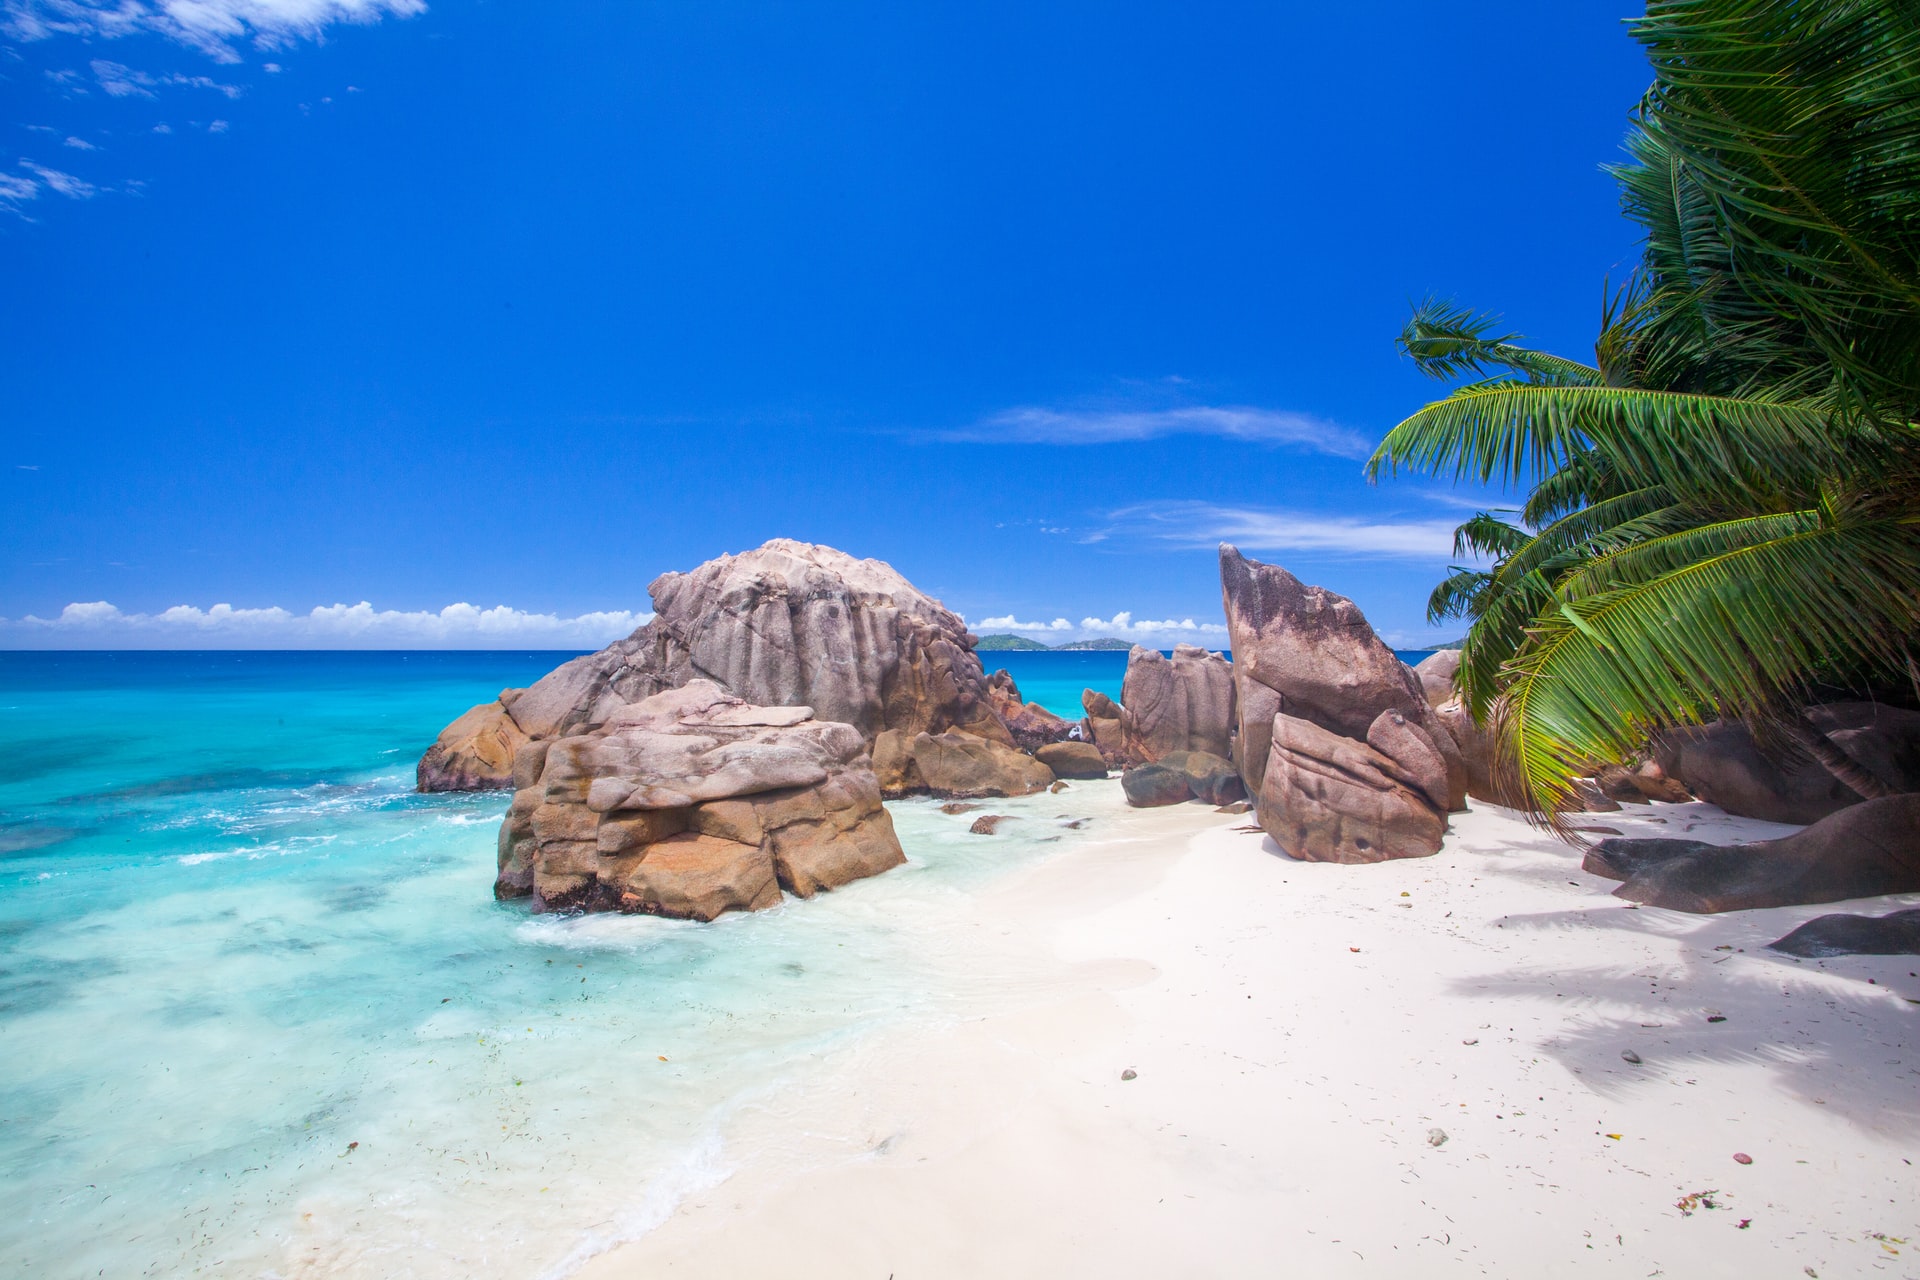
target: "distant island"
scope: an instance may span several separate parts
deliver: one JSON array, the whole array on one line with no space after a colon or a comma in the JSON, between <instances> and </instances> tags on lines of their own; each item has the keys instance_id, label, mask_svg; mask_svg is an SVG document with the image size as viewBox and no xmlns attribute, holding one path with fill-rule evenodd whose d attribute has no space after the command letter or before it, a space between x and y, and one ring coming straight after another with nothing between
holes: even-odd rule
<instances>
[{"instance_id":1,"label":"distant island","mask_svg":"<svg viewBox=\"0 0 1920 1280\"><path fill-rule=\"evenodd\" d=\"M983 636L975 647L979 651L1126 651L1132 648L1132 642L1109 637L1069 642L1058 646L1052 646L1016 635L1005 633Z\"/></svg>"}]
</instances>

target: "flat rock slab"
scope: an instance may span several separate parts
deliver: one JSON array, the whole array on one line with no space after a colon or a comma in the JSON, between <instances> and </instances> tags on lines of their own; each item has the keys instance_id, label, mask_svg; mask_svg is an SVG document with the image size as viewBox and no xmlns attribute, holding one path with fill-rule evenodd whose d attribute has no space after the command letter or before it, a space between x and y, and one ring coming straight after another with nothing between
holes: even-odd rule
<instances>
[{"instance_id":1,"label":"flat rock slab","mask_svg":"<svg viewBox=\"0 0 1920 1280\"><path fill-rule=\"evenodd\" d=\"M1646 838L1620 837L1603 840L1588 850L1583 861L1583 869L1590 874L1618 881L1625 881L1645 870L1675 857L1711 850L1717 847L1702 841L1671 838Z\"/></svg>"},{"instance_id":2,"label":"flat rock slab","mask_svg":"<svg viewBox=\"0 0 1920 1280\"><path fill-rule=\"evenodd\" d=\"M1769 948L1790 955L1813 958L1858 954L1865 955L1920 955L1920 909L1909 909L1877 917L1846 914L1832 914L1819 917L1800 926L1782 938L1769 944Z\"/></svg>"},{"instance_id":3,"label":"flat rock slab","mask_svg":"<svg viewBox=\"0 0 1920 1280\"><path fill-rule=\"evenodd\" d=\"M1701 914L1767 907L1811 904L1920 891L1920 793L1879 798L1843 809L1783 839L1731 846L1713 846L1685 840L1603 840L1588 857L1587 868L1604 876L1603 865L1626 874L1615 895L1642 904Z\"/></svg>"}]
</instances>

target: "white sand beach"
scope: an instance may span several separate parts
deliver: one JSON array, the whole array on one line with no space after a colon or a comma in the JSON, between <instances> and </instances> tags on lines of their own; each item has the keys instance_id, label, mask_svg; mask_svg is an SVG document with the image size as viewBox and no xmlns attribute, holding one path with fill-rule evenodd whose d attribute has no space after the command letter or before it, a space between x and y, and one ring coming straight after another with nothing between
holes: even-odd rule
<instances>
[{"instance_id":1,"label":"white sand beach","mask_svg":"<svg viewBox=\"0 0 1920 1280\"><path fill-rule=\"evenodd\" d=\"M1798 961L1763 949L1798 923L1835 910L1888 911L1920 897L1697 917L1626 905L1580 868L1580 854L1498 808L1457 815L1440 855L1364 867L1293 862L1248 823L1197 805L1127 811L1111 782L1096 801L1103 838L1074 845L960 906L954 962L979 972L979 1009L939 1029L896 1036L823 1063L809 1084L749 1109L725 1133L727 1179L687 1199L659 1229L589 1261L580 1274L595 1277L1369 1276L1920 1276L1920 963L1910 956ZM1695 804L1634 806L1589 825L1728 842L1786 831Z\"/></svg>"}]
</instances>

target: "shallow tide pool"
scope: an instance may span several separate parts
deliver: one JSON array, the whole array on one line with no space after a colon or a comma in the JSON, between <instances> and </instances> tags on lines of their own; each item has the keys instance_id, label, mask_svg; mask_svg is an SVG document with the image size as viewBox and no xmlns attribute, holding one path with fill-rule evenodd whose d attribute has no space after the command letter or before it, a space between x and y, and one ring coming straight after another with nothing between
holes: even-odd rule
<instances>
[{"instance_id":1,"label":"shallow tide pool","mask_svg":"<svg viewBox=\"0 0 1920 1280\"><path fill-rule=\"evenodd\" d=\"M705 926L640 917L541 918L491 899L495 836L506 795L418 796L411 791L416 754L457 711L554 666L554 654L0 654L0 712L16 761L0 786L0 1268L0 1275L559 1276L610 1243L643 1232L740 1158L723 1141L728 1116L791 1086L836 1049L911 1020L952 1018L970 995L950 959L965 948L951 903L1092 829L1064 825L1117 804L1112 784L992 806L1024 818L987 840L928 800L892 805L910 865L815 900Z\"/></svg>"}]
</instances>

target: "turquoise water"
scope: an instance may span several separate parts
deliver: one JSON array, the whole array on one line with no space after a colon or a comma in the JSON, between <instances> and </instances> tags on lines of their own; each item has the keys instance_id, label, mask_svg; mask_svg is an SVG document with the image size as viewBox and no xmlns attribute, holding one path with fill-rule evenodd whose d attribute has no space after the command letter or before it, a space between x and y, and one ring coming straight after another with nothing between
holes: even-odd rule
<instances>
[{"instance_id":1,"label":"turquoise water","mask_svg":"<svg viewBox=\"0 0 1920 1280\"><path fill-rule=\"evenodd\" d=\"M1025 699L1072 720L1082 718L1082 692L1090 687L1119 701L1128 656L1125 651L1084 651L1046 652L1009 650L980 652L979 656L987 672L1005 668L1014 679Z\"/></svg>"},{"instance_id":2,"label":"turquoise water","mask_svg":"<svg viewBox=\"0 0 1920 1280\"><path fill-rule=\"evenodd\" d=\"M1010 650L1006 651L982 651L979 655L987 671L1006 668L1028 701L1035 702L1056 714L1075 720L1083 715L1081 696L1084 689L1093 688L1119 701L1128 656L1125 651L1063 651L1047 652ZM1402 661L1413 665L1430 655L1428 651L1395 651Z\"/></svg>"},{"instance_id":3,"label":"turquoise water","mask_svg":"<svg viewBox=\"0 0 1920 1280\"><path fill-rule=\"evenodd\" d=\"M0 1275L47 1277L170 1275L380 1276L563 1275L591 1252L655 1225L680 1197L721 1178L737 1157L723 1142L727 1119L861 1038L910 1020L954 1016L968 983L947 964L943 907L1077 834L1059 821L1112 799L1090 789L995 805L1029 818L1013 835L984 840L925 800L892 806L910 865L815 900L705 926L637 917L540 918L490 897L502 795L416 796L411 789L416 755L453 714L554 666L556 654L11 654L0 654L0 716L13 757L0 790Z\"/></svg>"}]
</instances>

